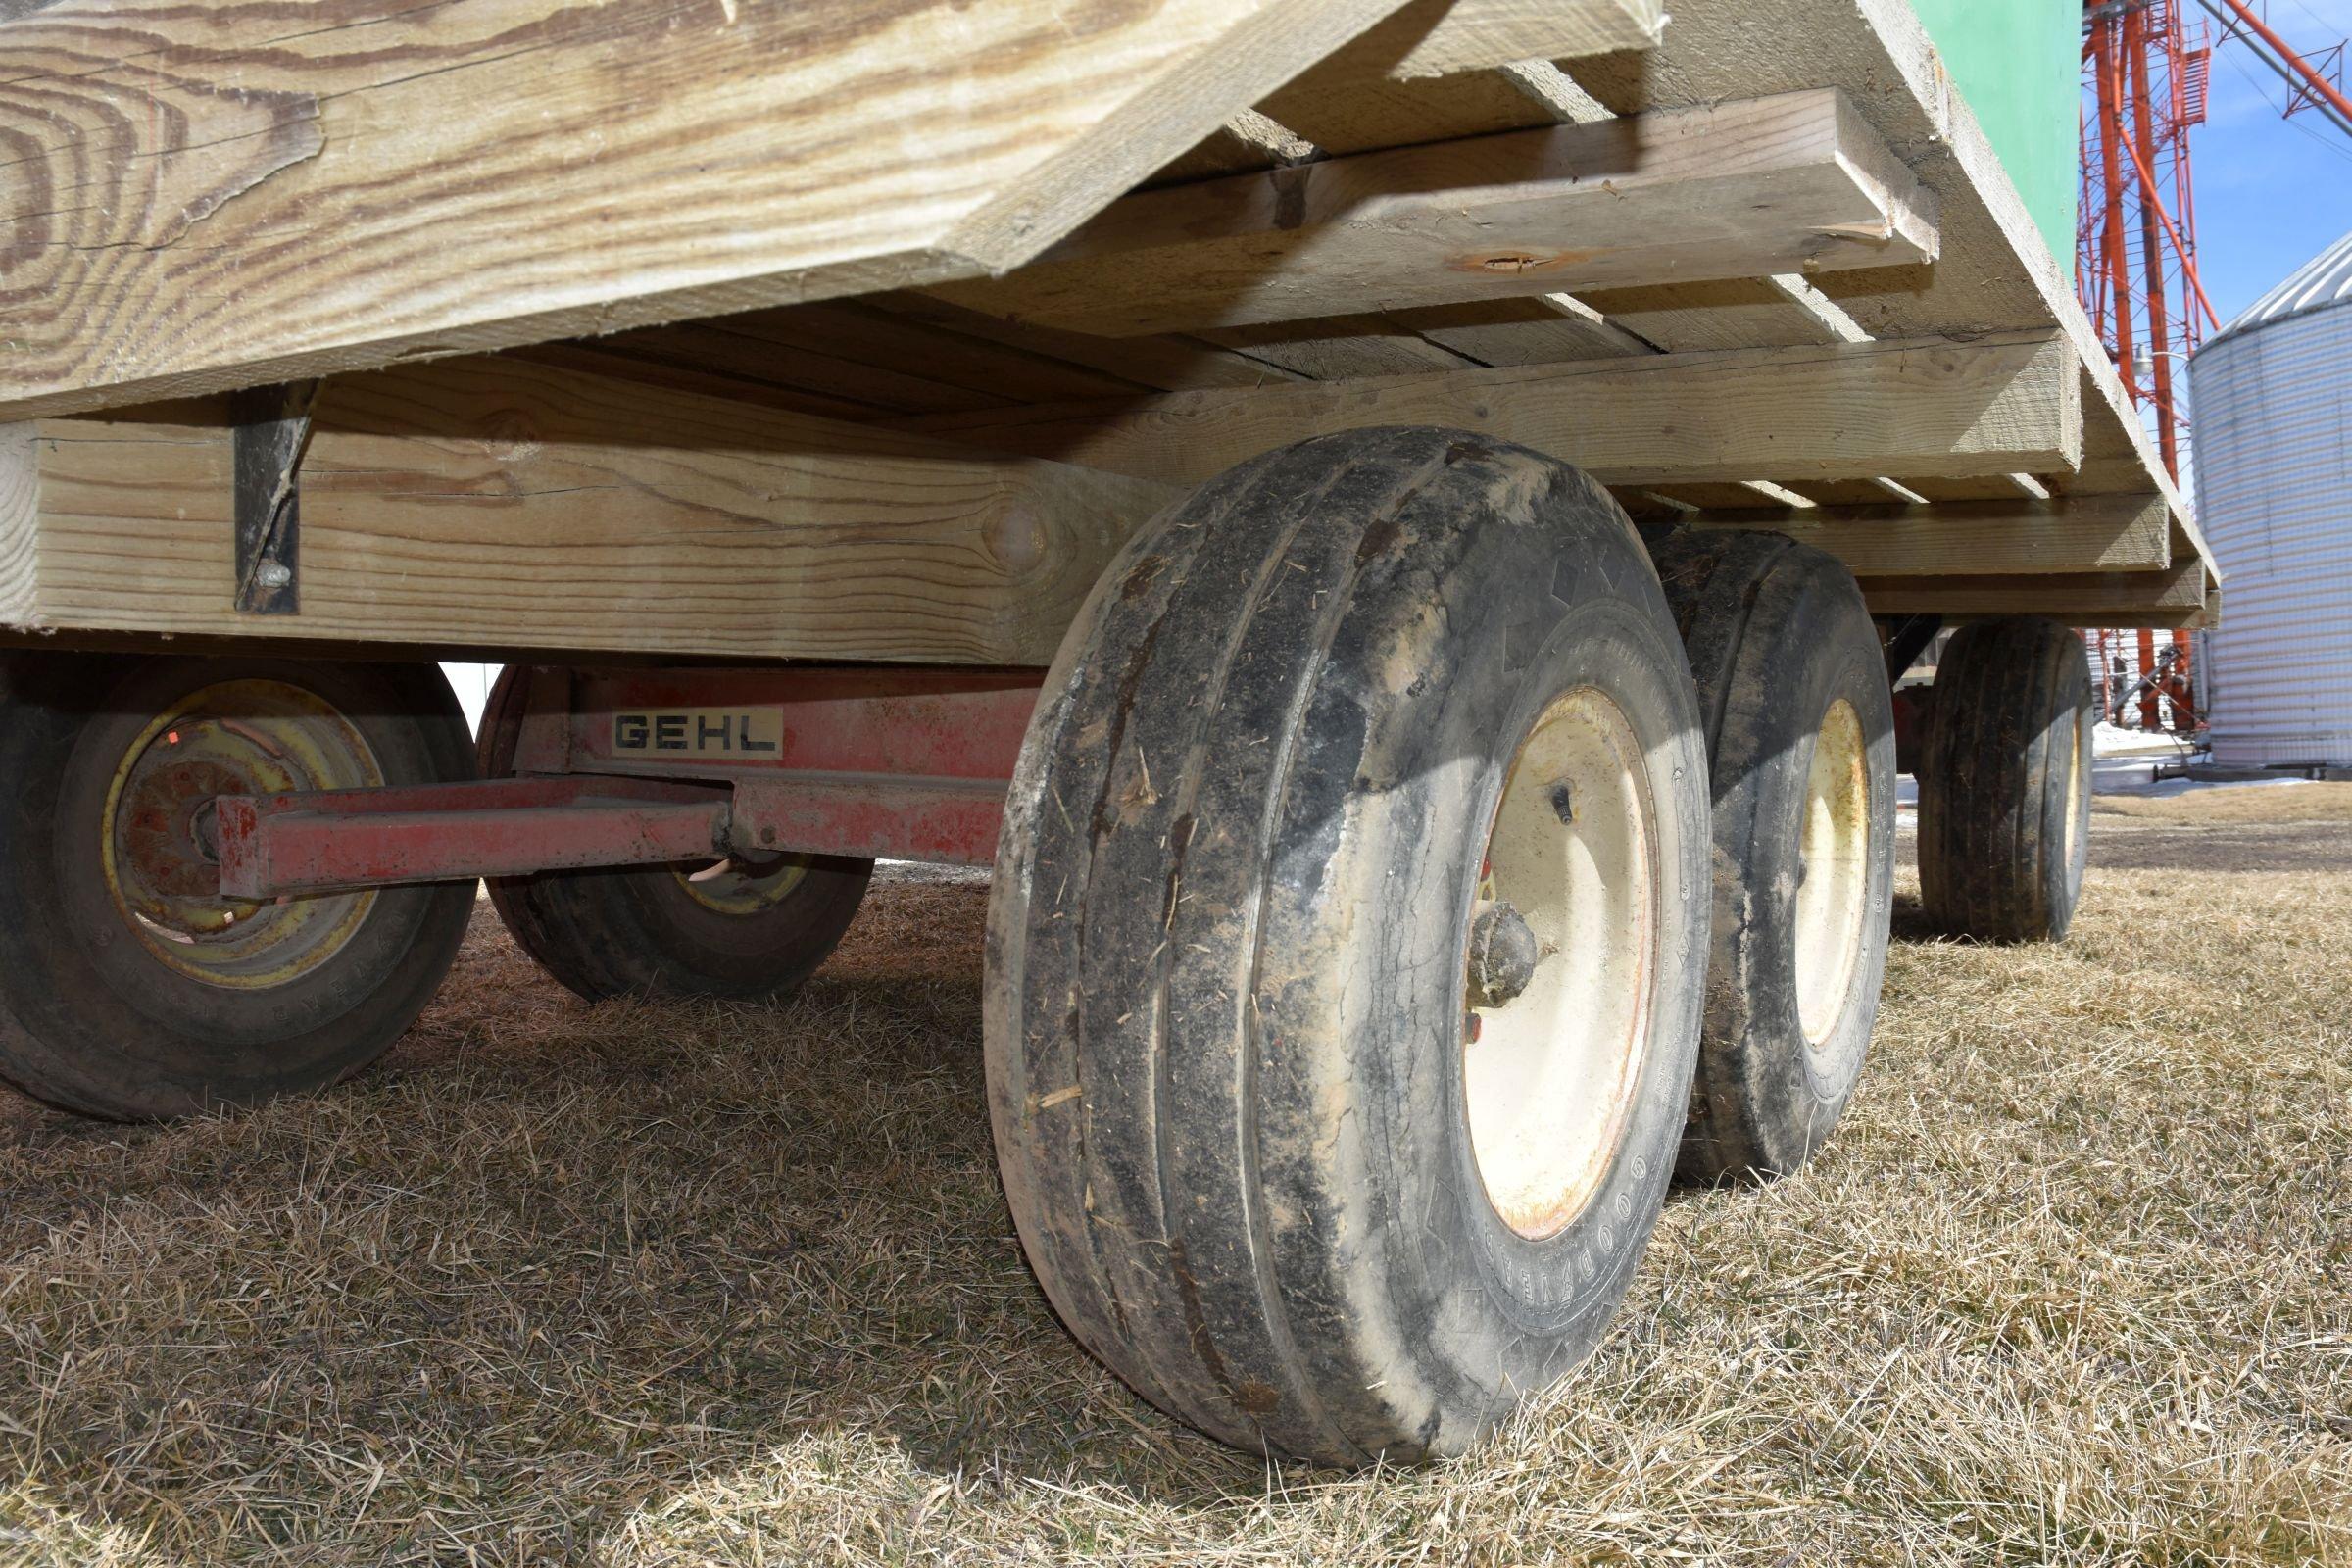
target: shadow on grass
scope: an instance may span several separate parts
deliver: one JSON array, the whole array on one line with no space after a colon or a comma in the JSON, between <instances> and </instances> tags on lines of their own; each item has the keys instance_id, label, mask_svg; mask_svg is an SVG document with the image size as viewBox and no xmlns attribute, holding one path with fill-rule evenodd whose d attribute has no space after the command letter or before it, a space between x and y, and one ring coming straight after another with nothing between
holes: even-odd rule
<instances>
[{"instance_id":1,"label":"shadow on grass","mask_svg":"<svg viewBox=\"0 0 2352 1568\"><path fill-rule=\"evenodd\" d=\"M978 1011L981 889L885 890L803 999L780 1008L577 1003L533 970L484 913L440 1003L384 1063L329 1096L161 1129L102 1126L16 1102L0 1111L0 1465L58 1508L178 1544L246 1537L362 1559L431 1557L463 1546L562 1554L716 1476L742 1487L854 1484L859 1513L920 1496L939 1480L1108 1482L1180 1508L1256 1485L1261 1468L1150 1412L1067 1338L1027 1271L998 1186L985 1112Z\"/></svg>"}]
</instances>

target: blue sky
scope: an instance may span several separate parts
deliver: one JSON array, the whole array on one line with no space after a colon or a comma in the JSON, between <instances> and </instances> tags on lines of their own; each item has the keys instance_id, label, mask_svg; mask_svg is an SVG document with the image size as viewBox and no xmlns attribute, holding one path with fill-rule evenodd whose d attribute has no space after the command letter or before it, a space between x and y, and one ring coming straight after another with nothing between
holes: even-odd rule
<instances>
[{"instance_id":1,"label":"blue sky","mask_svg":"<svg viewBox=\"0 0 2352 1568\"><path fill-rule=\"evenodd\" d=\"M2213 62L2208 122L2190 132L2201 277L2224 322L2323 248L2352 229L2352 137L2339 133L2309 112L2281 121L2284 86L2254 55L2235 42L2219 46ZM2292 45L2311 53L2352 33L2352 0L2270 0L2254 7ZM2181 8L2192 20L2205 14L2190 2Z\"/></svg>"}]
</instances>

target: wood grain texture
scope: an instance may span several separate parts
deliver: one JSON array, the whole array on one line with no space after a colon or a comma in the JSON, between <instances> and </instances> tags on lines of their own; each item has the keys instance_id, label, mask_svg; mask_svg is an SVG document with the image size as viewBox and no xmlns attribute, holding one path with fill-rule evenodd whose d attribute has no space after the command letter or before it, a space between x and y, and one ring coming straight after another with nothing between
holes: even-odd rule
<instances>
[{"instance_id":1,"label":"wood grain texture","mask_svg":"<svg viewBox=\"0 0 2352 1568\"><path fill-rule=\"evenodd\" d=\"M1185 391L1218 387L1251 387L1299 379L1295 373L1190 337L1178 336L1109 339L1004 319L911 291L878 296L863 303L941 330L1052 357L1166 391Z\"/></svg>"},{"instance_id":2,"label":"wood grain texture","mask_svg":"<svg viewBox=\"0 0 2352 1568\"><path fill-rule=\"evenodd\" d=\"M9 147L0 210L9 265L0 293L0 411L17 417L241 385L1000 270L1024 262L1220 123L1393 10L1398 0L807 0L791 4L674 0L462 0L396 8L366 1L61 0L0 24L0 137Z\"/></svg>"},{"instance_id":3,"label":"wood grain texture","mask_svg":"<svg viewBox=\"0 0 2352 1568\"><path fill-rule=\"evenodd\" d=\"M1195 484L1249 457L1312 435L1380 425L1432 424L1472 429L1517 441L1587 467L1605 484L1641 484L1718 479L1865 478L1891 471L1989 472L2071 466L2081 445L2078 372L2070 345L2047 331L1991 336L1979 342L1891 342L1584 362L938 416L887 422L965 442L1179 484Z\"/></svg>"},{"instance_id":4,"label":"wood grain texture","mask_svg":"<svg viewBox=\"0 0 2352 1568\"><path fill-rule=\"evenodd\" d=\"M1934 204L1837 90L1820 91L1363 155L1137 194L1119 202L1036 261L1006 277L940 285L940 297L1009 318L1114 336L1232 326L1677 279L1730 278L1930 260L1935 253Z\"/></svg>"},{"instance_id":5,"label":"wood grain texture","mask_svg":"<svg viewBox=\"0 0 2352 1568\"><path fill-rule=\"evenodd\" d=\"M0 425L0 624L20 624L31 620L37 612L37 559L35 547L39 500L39 473L34 425L30 420Z\"/></svg>"},{"instance_id":6,"label":"wood grain texture","mask_svg":"<svg viewBox=\"0 0 2352 1568\"><path fill-rule=\"evenodd\" d=\"M1646 49L1656 43L1665 19L1664 0L1413 0L1306 72L1301 79L1314 84L1435 77L1531 60L1556 60L1615 51Z\"/></svg>"},{"instance_id":7,"label":"wood grain texture","mask_svg":"<svg viewBox=\"0 0 2352 1568\"><path fill-rule=\"evenodd\" d=\"M1858 576L1904 578L2161 570L2171 565L2169 511L2161 496L2140 497L2089 497L2064 502L1973 503L1921 506L1890 503L1809 507L1776 512L1702 513L1686 518L1688 525L1705 528L1766 528L1836 555Z\"/></svg>"},{"instance_id":8,"label":"wood grain texture","mask_svg":"<svg viewBox=\"0 0 2352 1568\"><path fill-rule=\"evenodd\" d=\"M37 510L23 506L22 462L0 466L0 586L15 626L741 656L1033 664L1045 662L1111 549L1175 494L1155 484L1029 460L992 458L912 436L649 388L503 357L338 378L322 392L302 483L301 614L261 618L234 614L229 441L217 398L36 423ZM18 424L0 455L24 454L35 425Z\"/></svg>"}]
</instances>

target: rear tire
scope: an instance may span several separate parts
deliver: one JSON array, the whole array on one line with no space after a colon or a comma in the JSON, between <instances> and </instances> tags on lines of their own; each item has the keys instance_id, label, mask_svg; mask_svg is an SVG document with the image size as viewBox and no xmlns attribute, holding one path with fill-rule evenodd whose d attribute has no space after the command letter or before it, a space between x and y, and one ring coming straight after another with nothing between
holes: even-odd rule
<instances>
[{"instance_id":1,"label":"rear tire","mask_svg":"<svg viewBox=\"0 0 2352 1568\"><path fill-rule=\"evenodd\" d=\"M1947 932L1992 942L2055 941L2064 937L2080 898L2089 827L2095 714L2083 644L2075 631L2044 617L2015 616L1970 622L1955 632L1939 661L1925 760L1919 775L1919 857L1923 905L1931 921Z\"/></svg>"},{"instance_id":2,"label":"rear tire","mask_svg":"<svg viewBox=\"0 0 2352 1568\"><path fill-rule=\"evenodd\" d=\"M203 659L30 654L0 661L0 773L10 791L0 821L0 1075L56 1106L118 1119L162 1117L236 1106L330 1084L379 1055L424 1008L452 963L472 910L470 883L401 887L248 902L219 896L205 803L221 794L451 782L472 776L470 741L454 696L436 667L245 657Z\"/></svg>"},{"instance_id":3,"label":"rear tire","mask_svg":"<svg viewBox=\"0 0 2352 1568\"><path fill-rule=\"evenodd\" d=\"M1704 1030L1677 1177L1692 1183L1788 1174L1803 1163L1837 1124L1859 1078L1875 1020L1887 952L1893 863L1895 789L1891 710L1880 641L1852 576L1835 557L1762 531L1685 532L1662 543L1653 554L1690 662L1709 748L1714 857L1711 963Z\"/></svg>"},{"instance_id":4,"label":"rear tire","mask_svg":"<svg viewBox=\"0 0 2352 1568\"><path fill-rule=\"evenodd\" d=\"M690 865L558 871L487 880L492 904L517 945L556 980L588 1001L629 996L780 1002L798 991L840 943L863 899L874 863L868 859L783 855ZM528 665L508 665L486 703L479 744L483 777L511 776L528 691Z\"/></svg>"},{"instance_id":5,"label":"rear tire","mask_svg":"<svg viewBox=\"0 0 2352 1568\"><path fill-rule=\"evenodd\" d=\"M1245 1449L1343 1466L1451 1454L1590 1352L1618 1304L1661 1203L1686 1111L1704 970L1705 770L1688 670L1642 548L1615 503L1575 469L1524 450L1451 430L1380 429L1315 439L1239 466L1163 514L1124 548L1068 632L1030 729L1007 807L990 916L985 1030L992 1116L1006 1194L1032 1265L1065 1324L1131 1385L1169 1413Z\"/></svg>"}]
</instances>

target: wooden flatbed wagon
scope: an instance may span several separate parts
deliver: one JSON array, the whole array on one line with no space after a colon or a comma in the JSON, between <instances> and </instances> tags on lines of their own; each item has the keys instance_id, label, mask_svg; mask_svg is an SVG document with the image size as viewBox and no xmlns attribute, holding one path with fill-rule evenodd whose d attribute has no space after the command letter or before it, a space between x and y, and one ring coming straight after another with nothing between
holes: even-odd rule
<instances>
[{"instance_id":1,"label":"wooden flatbed wagon","mask_svg":"<svg viewBox=\"0 0 2352 1568\"><path fill-rule=\"evenodd\" d=\"M1960 621L1917 741L1926 901L1952 929L2005 940L2062 934L2081 877L2090 711L2077 626L2196 624L2213 607L2210 560L2049 248L1906 0L49 0L0 21L0 1076L94 1114L158 1115L328 1083L383 1050L433 993L484 877L517 941L582 994L788 995L841 935L877 856L995 864L987 1053L1005 1192L1042 1283L1073 1331L1144 1394L1230 1442L1339 1464L1453 1450L1589 1348L1614 1307L1669 1180L1787 1171L1826 1136L1859 1072L1886 952L1898 679L1937 626ZM428 660L507 662L477 745Z\"/></svg>"}]
</instances>

